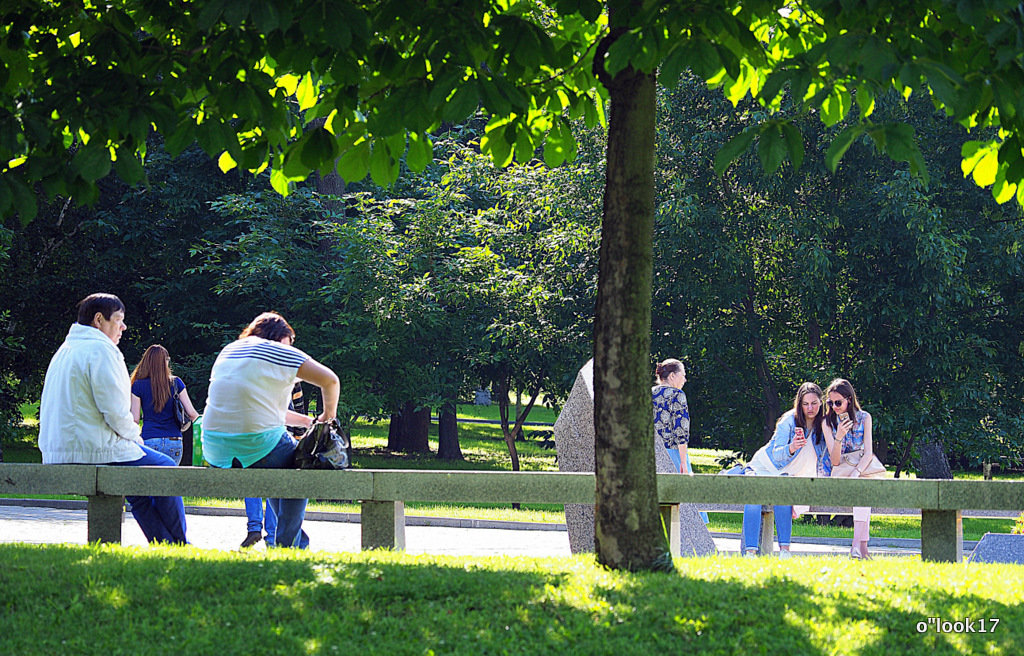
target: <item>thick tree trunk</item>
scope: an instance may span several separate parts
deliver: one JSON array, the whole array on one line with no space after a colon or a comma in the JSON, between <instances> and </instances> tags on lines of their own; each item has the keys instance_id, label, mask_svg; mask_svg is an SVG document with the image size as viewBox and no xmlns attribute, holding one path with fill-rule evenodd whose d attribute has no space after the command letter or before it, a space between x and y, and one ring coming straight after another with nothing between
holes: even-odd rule
<instances>
[{"instance_id":1,"label":"thick tree trunk","mask_svg":"<svg viewBox=\"0 0 1024 656\"><path fill-rule=\"evenodd\" d=\"M400 411L392 413L390 421L387 448L393 451L424 453L429 453L430 408L416 410L415 405L412 401L407 401Z\"/></svg>"},{"instance_id":2,"label":"thick tree trunk","mask_svg":"<svg viewBox=\"0 0 1024 656\"><path fill-rule=\"evenodd\" d=\"M438 445L437 458L451 461L464 459L459 442L455 401L449 401L444 404L439 414L438 429Z\"/></svg>"},{"instance_id":3,"label":"thick tree trunk","mask_svg":"<svg viewBox=\"0 0 1024 656\"><path fill-rule=\"evenodd\" d=\"M610 93L611 105L607 151L606 184L594 335L595 465L597 483L595 513L595 544L599 563L618 570L673 570L673 565L659 511L656 486L650 371L651 292L653 259L655 96L655 77L628 68L609 80L607 74L602 77Z\"/></svg>"}]
</instances>

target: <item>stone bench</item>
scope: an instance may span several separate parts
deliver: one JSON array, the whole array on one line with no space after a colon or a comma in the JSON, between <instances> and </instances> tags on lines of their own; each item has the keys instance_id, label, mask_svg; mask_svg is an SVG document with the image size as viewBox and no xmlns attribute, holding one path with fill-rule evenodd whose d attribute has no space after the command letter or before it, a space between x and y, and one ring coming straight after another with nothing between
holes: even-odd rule
<instances>
[{"instance_id":1,"label":"stone bench","mask_svg":"<svg viewBox=\"0 0 1024 656\"><path fill-rule=\"evenodd\" d=\"M596 485L593 473L389 470L349 470L343 471L137 467L76 465L0 464L0 494L73 494L88 497L88 540L120 543L123 500L125 495L308 498L353 500L361 502L362 548L405 548L404 504L408 501L458 503L594 503ZM922 559L955 562L962 560L962 510L967 509L1018 510L1024 508L1024 482L903 479L877 480L658 474L658 497L670 536L678 536L678 503L715 503L836 506L875 506L921 508ZM678 555L678 537L670 542Z\"/></svg>"}]
</instances>

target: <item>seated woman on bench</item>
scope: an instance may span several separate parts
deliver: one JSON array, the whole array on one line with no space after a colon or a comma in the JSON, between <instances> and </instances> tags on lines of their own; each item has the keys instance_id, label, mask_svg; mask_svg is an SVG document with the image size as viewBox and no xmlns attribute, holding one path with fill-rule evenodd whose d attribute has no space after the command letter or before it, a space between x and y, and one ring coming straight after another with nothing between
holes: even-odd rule
<instances>
[{"instance_id":1,"label":"seated woman on bench","mask_svg":"<svg viewBox=\"0 0 1024 656\"><path fill-rule=\"evenodd\" d=\"M822 391L816 383L805 382L800 387L794 400L793 409L788 411L778 420L775 432L770 441L757 452L744 471L744 475L775 476L828 476L831 469L831 458L823 438L822 421ZM761 526L761 505L746 505L744 509L743 534L744 555L756 555ZM789 558L793 514L793 507L789 505L782 506L776 505L774 511L780 558Z\"/></svg>"}]
</instances>

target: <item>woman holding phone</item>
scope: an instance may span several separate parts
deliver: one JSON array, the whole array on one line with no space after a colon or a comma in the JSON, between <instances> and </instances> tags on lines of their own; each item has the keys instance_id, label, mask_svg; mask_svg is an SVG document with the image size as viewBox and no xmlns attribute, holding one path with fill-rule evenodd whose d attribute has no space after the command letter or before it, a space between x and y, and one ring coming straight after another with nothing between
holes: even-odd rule
<instances>
[{"instance_id":1,"label":"woman holding phone","mask_svg":"<svg viewBox=\"0 0 1024 656\"><path fill-rule=\"evenodd\" d=\"M832 466L832 476L857 478L878 476L881 464L872 454L872 416L860 407L853 386L848 380L839 378L831 382L826 391L828 409L823 428ZM868 548L871 507L853 507L854 531L850 557L870 559Z\"/></svg>"},{"instance_id":2,"label":"woman holding phone","mask_svg":"<svg viewBox=\"0 0 1024 656\"><path fill-rule=\"evenodd\" d=\"M829 476L831 469L831 460L822 432L822 403L823 395L819 386L811 382L804 382L799 388L794 399L793 408L780 417L771 440L756 453L744 471L744 475L779 476ZM761 527L761 505L749 504L744 507L743 544L744 555L756 555ZM780 558L789 558L793 514L793 506L775 506L775 519Z\"/></svg>"}]
</instances>

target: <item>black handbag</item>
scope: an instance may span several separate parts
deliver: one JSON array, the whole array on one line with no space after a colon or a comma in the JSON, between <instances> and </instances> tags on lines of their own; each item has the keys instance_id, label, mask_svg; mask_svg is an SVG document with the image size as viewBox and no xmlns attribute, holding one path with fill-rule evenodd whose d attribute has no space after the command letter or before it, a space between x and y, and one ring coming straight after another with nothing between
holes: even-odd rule
<instances>
[{"instance_id":1,"label":"black handbag","mask_svg":"<svg viewBox=\"0 0 1024 656\"><path fill-rule=\"evenodd\" d=\"M180 397L181 392L172 395L171 400L173 404L174 416L176 425L182 433L189 428L192 422L188 417L185 409ZM172 385L172 392L173 390L173 383Z\"/></svg>"},{"instance_id":2,"label":"black handbag","mask_svg":"<svg viewBox=\"0 0 1024 656\"><path fill-rule=\"evenodd\" d=\"M347 469L351 462L351 442L347 435L344 435L337 420L333 420L329 423L314 422L299 441L295 453L295 467L301 469Z\"/></svg>"}]
</instances>

